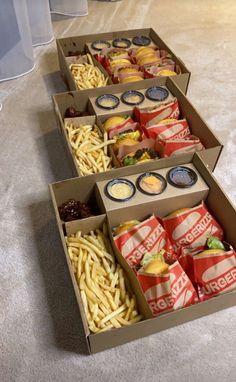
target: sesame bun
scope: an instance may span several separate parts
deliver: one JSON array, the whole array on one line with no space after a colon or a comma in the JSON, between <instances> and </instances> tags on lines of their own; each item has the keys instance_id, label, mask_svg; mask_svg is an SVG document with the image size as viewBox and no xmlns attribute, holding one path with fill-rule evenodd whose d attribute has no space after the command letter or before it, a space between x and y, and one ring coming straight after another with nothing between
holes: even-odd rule
<instances>
[{"instance_id":1,"label":"sesame bun","mask_svg":"<svg viewBox=\"0 0 236 382\"><path fill-rule=\"evenodd\" d=\"M140 76L129 76L131 77L127 77L122 80L121 83L127 83L139 81L144 79Z\"/></svg>"},{"instance_id":2,"label":"sesame bun","mask_svg":"<svg viewBox=\"0 0 236 382\"><path fill-rule=\"evenodd\" d=\"M114 116L109 118L104 122L103 127L106 131L107 131L113 127L122 123L125 121L125 117L121 116Z\"/></svg>"},{"instance_id":3,"label":"sesame bun","mask_svg":"<svg viewBox=\"0 0 236 382\"><path fill-rule=\"evenodd\" d=\"M144 267L144 271L147 273L155 274L158 275L165 274L168 270L169 267L168 264L157 259L153 259Z\"/></svg>"}]
</instances>

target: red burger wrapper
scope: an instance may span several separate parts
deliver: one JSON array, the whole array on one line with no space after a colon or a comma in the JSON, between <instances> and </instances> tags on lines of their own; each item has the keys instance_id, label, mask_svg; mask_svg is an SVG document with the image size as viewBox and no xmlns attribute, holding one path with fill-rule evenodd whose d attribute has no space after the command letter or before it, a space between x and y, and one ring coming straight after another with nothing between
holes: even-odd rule
<instances>
[{"instance_id":1,"label":"red burger wrapper","mask_svg":"<svg viewBox=\"0 0 236 382\"><path fill-rule=\"evenodd\" d=\"M184 120L178 120L168 123L163 123L165 124L160 123L149 127L145 127L144 130L145 131L147 136L151 138L161 140L178 139L182 139L187 137L191 135L191 134L188 123L186 119L182 119Z\"/></svg>"},{"instance_id":2,"label":"red burger wrapper","mask_svg":"<svg viewBox=\"0 0 236 382\"><path fill-rule=\"evenodd\" d=\"M175 70L175 64L169 64L165 63L167 64L156 65L146 66L144 69L144 77L147 78L153 78L159 76L159 72L163 70L169 70L174 72Z\"/></svg>"},{"instance_id":3,"label":"red burger wrapper","mask_svg":"<svg viewBox=\"0 0 236 382\"><path fill-rule=\"evenodd\" d=\"M236 254L232 249L231 251L218 253L219 254L211 254L200 256L193 256L193 265L195 281L198 287L199 298L203 301L215 296L228 292L236 288Z\"/></svg>"},{"instance_id":4,"label":"red burger wrapper","mask_svg":"<svg viewBox=\"0 0 236 382\"><path fill-rule=\"evenodd\" d=\"M201 204L189 210L180 213L175 216L166 217L161 220L164 227L168 235L173 246L175 252L179 255L181 254L181 247L188 247L194 249L205 245L207 238L212 235L218 237L221 241L223 238L223 230L214 218L207 209L203 201Z\"/></svg>"},{"instance_id":5,"label":"red burger wrapper","mask_svg":"<svg viewBox=\"0 0 236 382\"><path fill-rule=\"evenodd\" d=\"M173 249L167 234L166 232L154 215L142 222L131 229L114 237L114 241L116 246L131 268L133 268L139 264L143 256L147 252L153 252L158 253L161 249L165 249L169 254L173 253Z\"/></svg>"},{"instance_id":6,"label":"red burger wrapper","mask_svg":"<svg viewBox=\"0 0 236 382\"><path fill-rule=\"evenodd\" d=\"M163 103L157 107L151 108L147 110L141 110L137 107L135 107L134 111L135 119L140 122L141 125L147 127L157 124L161 121L168 118L173 118L178 119L180 114L179 106L178 101L177 99L173 99L175 100L167 103Z\"/></svg>"},{"instance_id":7,"label":"red burger wrapper","mask_svg":"<svg viewBox=\"0 0 236 382\"><path fill-rule=\"evenodd\" d=\"M198 296L191 282L178 261L177 261L169 267L167 274L158 276L145 273L141 270L137 272L137 277L146 299L154 316L167 312L171 310L175 310L186 307L198 302Z\"/></svg>"},{"instance_id":8,"label":"red burger wrapper","mask_svg":"<svg viewBox=\"0 0 236 382\"><path fill-rule=\"evenodd\" d=\"M172 156L176 156L182 154L192 153L203 150L204 148L199 138L192 135L190 135L183 139L174 139L174 138L166 140L160 139L155 143L155 150L157 151L161 158L171 157Z\"/></svg>"},{"instance_id":9,"label":"red burger wrapper","mask_svg":"<svg viewBox=\"0 0 236 382\"><path fill-rule=\"evenodd\" d=\"M129 117L125 119L124 122L118 124L108 130L108 135L110 139L111 134L115 131L115 134L124 128L127 128L128 130L127 126L135 124L134 123L133 118Z\"/></svg>"}]
</instances>

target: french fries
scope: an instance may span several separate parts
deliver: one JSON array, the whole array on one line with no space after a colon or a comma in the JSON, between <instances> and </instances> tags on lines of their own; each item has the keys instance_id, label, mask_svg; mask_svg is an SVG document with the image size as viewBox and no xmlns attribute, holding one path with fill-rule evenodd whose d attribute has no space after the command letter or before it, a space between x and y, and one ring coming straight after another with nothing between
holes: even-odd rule
<instances>
[{"instance_id":1,"label":"french fries","mask_svg":"<svg viewBox=\"0 0 236 382\"><path fill-rule=\"evenodd\" d=\"M130 295L126 288L125 275L120 265L116 263L114 256L111 252L110 244L108 239L104 234L106 231L105 226L103 231L99 230L93 231L86 235L82 235L80 231L73 235L66 237L68 252L80 291L86 317L87 317L89 328L92 333L97 333L112 329L133 324L141 320L142 316L138 314L138 312L135 295Z\"/></svg>"},{"instance_id":2,"label":"french fries","mask_svg":"<svg viewBox=\"0 0 236 382\"><path fill-rule=\"evenodd\" d=\"M76 83L79 90L82 90L92 88L102 87L107 85L108 77L106 78L104 74L102 73L98 67L95 67L91 57L88 53L87 58L88 62L86 63L71 64L69 67Z\"/></svg>"},{"instance_id":3,"label":"french fries","mask_svg":"<svg viewBox=\"0 0 236 382\"><path fill-rule=\"evenodd\" d=\"M107 153L107 147L115 142L115 140L108 140L106 131L103 136L97 125L82 125L78 128L73 125L73 123L66 121L65 126L70 144L77 164L80 170L82 176L88 175L96 173L104 172L112 168L112 159Z\"/></svg>"}]
</instances>

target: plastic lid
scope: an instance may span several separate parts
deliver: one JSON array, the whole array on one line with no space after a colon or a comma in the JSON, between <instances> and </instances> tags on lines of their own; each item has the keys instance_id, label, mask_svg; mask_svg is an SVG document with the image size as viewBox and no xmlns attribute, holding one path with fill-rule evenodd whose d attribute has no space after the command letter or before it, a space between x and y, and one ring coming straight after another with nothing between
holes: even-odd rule
<instances>
[{"instance_id":1,"label":"plastic lid","mask_svg":"<svg viewBox=\"0 0 236 382\"><path fill-rule=\"evenodd\" d=\"M91 45L94 50L96 50L100 51L105 48L110 48L111 46L111 45L108 41L104 40L96 40L98 41L94 41Z\"/></svg>"},{"instance_id":2,"label":"plastic lid","mask_svg":"<svg viewBox=\"0 0 236 382\"><path fill-rule=\"evenodd\" d=\"M118 106L120 102L119 98L117 96L110 94L105 94L98 97L97 97L95 102L97 107L108 110L114 109L114 108L118 107Z\"/></svg>"},{"instance_id":3,"label":"plastic lid","mask_svg":"<svg viewBox=\"0 0 236 382\"><path fill-rule=\"evenodd\" d=\"M112 41L112 45L117 48L129 48L131 45L131 41L129 39L123 38L117 38Z\"/></svg>"},{"instance_id":4,"label":"plastic lid","mask_svg":"<svg viewBox=\"0 0 236 382\"><path fill-rule=\"evenodd\" d=\"M173 168L168 172L167 177L168 182L173 186L179 188L187 188L191 187L197 182L198 178L198 177L195 171L190 168L183 166L179 166Z\"/></svg>"},{"instance_id":5,"label":"plastic lid","mask_svg":"<svg viewBox=\"0 0 236 382\"><path fill-rule=\"evenodd\" d=\"M131 90L124 92L121 97L122 102L128 105L137 105L141 104L144 100L145 97L144 96L141 92L134 90Z\"/></svg>"},{"instance_id":6,"label":"plastic lid","mask_svg":"<svg viewBox=\"0 0 236 382\"><path fill-rule=\"evenodd\" d=\"M112 180L107 183L105 187L105 191L107 195L111 200L120 202L124 202L129 200L135 195L136 189L133 183L126 179L118 178Z\"/></svg>"},{"instance_id":7,"label":"plastic lid","mask_svg":"<svg viewBox=\"0 0 236 382\"><path fill-rule=\"evenodd\" d=\"M167 185L165 178L161 175L157 173L153 172L146 172L139 176L137 180L137 188L143 193L149 195L156 195L160 194L166 189Z\"/></svg>"},{"instance_id":8,"label":"plastic lid","mask_svg":"<svg viewBox=\"0 0 236 382\"><path fill-rule=\"evenodd\" d=\"M160 101L158 102L165 100L169 95L169 91L166 89L162 87L158 86L154 86L148 89L147 90L145 94L147 98L153 101Z\"/></svg>"},{"instance_id":9,"label":"plastic lid","mask_svg":"<svg viewBox=\"0 0 236 382\"><path fill-rule=\"evenodd\" d=\"M151 39L147 36L135 36L132 40L133 44L135 45L142 46L146 46L150 44L151 43Z\"/></svg>"}]
</instances>

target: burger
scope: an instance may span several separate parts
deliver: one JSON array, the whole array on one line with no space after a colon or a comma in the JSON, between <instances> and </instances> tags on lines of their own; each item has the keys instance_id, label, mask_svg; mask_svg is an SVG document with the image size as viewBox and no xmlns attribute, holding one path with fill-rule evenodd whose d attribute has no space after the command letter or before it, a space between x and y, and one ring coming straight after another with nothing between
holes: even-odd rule
<instances>
[{"instance_id":1,"label":"burger","mask_svg":"<svg viewBox=\"0 0 236 382\"><path fill-rule=\"evenodd\" d=\"M143 149L139 149L136 151L128 154L122 158L122 165L125 166L134 165L138 163L150 161L159 158L158 155L153 149L149 148L145 148Z\"/></svg>"},{"instance_id":2,"label":"burger","mask_svg":"<svg viewBox=\"0 0 236 382\"><path fill-rule=\"evenodd\" d=\"M126 116L114 116L109 118L104 122L103 127L106 131L107 131L114 127L119 125L123 123L127 118Z\"/></svg>"},{"instance_id":3,"label":"burger","mask_svg":"<svg viewBox=\"0 0 236 382\"><path fill-rule=\"evenodd\" d=\"M153 53L153 54L146 55L143 57L142 57L138 60L137 61L140 66L148 65L156 63L156 62L162 60L159 58Z\"/></svg>"},{"instance_id":4,"label":"burger","mask_svg":"<svg viewBox=\"0 0 236 382\"><path fill-rule=\"evenodd\" d=\"M122 145L136 145L141 137L141 134L139 130L134 131L130 130L128 130L114 136L113 137L114 140L115 138L116 142L113 146L114 152L117 152Z\"/></svg>"},{"instance_id":5,"label":"burger","mask_svg":"<svg viewBox=\"0 0 236 382\"><path fill-rule=\"evenodd\" d=\"M127 83L139 81L144 79L140 76L128 76L130 77L123 78L121 81L121 83Z\"/></svg>"},{"instance_id":6,"label":"burger","mask_svg":"<svg viewBox=\"0 0 236 382\"><path fill-rule=\"evenodd\" d=\"M156 253L148 253L150 252L145 253L142 260L139 264L143 267L140 269L146 273L148 273L156 275L163 275L167 273L169 268L169 265L165 262L164 255L165 251L163 248L160 252Z\"/></svg>"},{"instance_id":7,"label":"burger","mask_svg":"<svg viewBox=\"0 0 236 382\"><path fill-rule=\"evenodd\" d=\"M177 75L177 73L173 71L169 70L166 70L165 69L161 70L158 74L158 76L173 76Z\"/></svg>"},{"instance_id":8,"label":"burger","mask_svg":"<svg viewBox=\"0 0 236 382\"><path fill-rule=\"evenodd\" d=\"M167 216L167 218L172 217L177 217L178 215L183 213L184 212L191 210L191 208L183 208L179 209L173 212Z\"/></svg>"},{"instance_id":9,"label":"burger","mask_svg":"<svg viewBox=\"0 0 236 382\"><path fill-rule=\"evenodd\" d=\"M194 257L198 257L197 258L215 254L219 254L225 251L221 249L208 249L206 250L205 250L195 255Z\"/></svg>"},{"instance_id":10,"label":"burger","mask_svg":"<svg viewBox=\"0 0 236 382\"><path fill-rule=\"evenodd\" d=\"M140 224L140 221L136 220L129 220L131 221L127 221L120 224L116 227L113 230L113 235L116 236L124 232L129 230L139 224Z\"/></svg>"}]
</instances>

